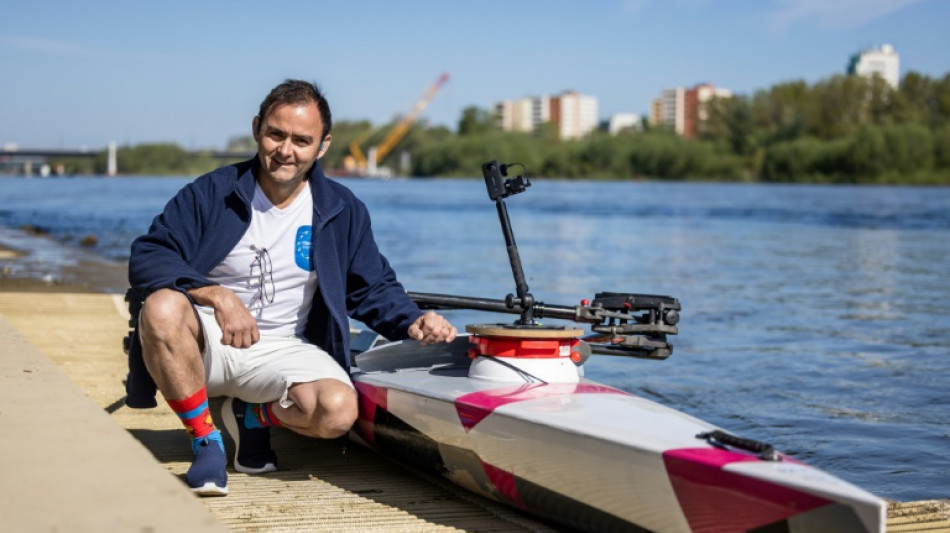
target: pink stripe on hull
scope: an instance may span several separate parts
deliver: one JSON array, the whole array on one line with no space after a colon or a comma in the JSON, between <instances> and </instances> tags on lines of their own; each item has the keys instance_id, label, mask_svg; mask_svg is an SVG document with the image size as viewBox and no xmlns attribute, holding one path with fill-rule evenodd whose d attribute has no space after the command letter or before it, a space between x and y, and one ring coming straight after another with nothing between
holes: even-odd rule
<instances>
[{"instance_id":1,"label":"pink stripe on hull","mask_svg":"<svg viewBox=\"0 0 950 533\"><path fill-rule=\"evenodd\" d=\"M374 431L375 415L378 406L386 411L388 406L387 389L382 387L377 387L363 382L355 381L354 385L358 393L359 405L359 416L356 424L356 428L360 436L371 446L375 447L375 436Z\"/></svg>"},{"instance_id":2,"label":"pink stripe on hull","mask_svg":"<svg viewBox=\"0 0 950 533\"><path fill-rule=\"evenodd\" d=\"M531 400L553 397L569 396L576 394L612 394L631 395L625 391L602 385L587 383L554 383L550 384L541 384L510 386L471 393L458 397L455 401L456 409L461 423L467 432L498 408L508 404Z\"/></svg>"},{"instance_id":3,"label":"pink stripe on hull","mask_svg":"<svg viewBox=\"0 0 950 533\"><path fill-rule=\"evenodd\" d=\"M525 505L522 501L518 491L514 474L484 462L479 459L484 471L488 478L503 496L510 502L520 508L526 509Z\"/></svg>"},{"instance_id":4,"label":"pink stripe on hull","mask_svg":"<svg viewBox=\"0 0 950 533\"><path fill-rule=\"evenodd\" d=\"M678 500L693 532L716 533L745 531L777 522L833 502L814 495L723 470L726 465L739 462L760 461L757 456L714 448L674 449L663 454L664 463Z\"/></svg>"}]
</instances>

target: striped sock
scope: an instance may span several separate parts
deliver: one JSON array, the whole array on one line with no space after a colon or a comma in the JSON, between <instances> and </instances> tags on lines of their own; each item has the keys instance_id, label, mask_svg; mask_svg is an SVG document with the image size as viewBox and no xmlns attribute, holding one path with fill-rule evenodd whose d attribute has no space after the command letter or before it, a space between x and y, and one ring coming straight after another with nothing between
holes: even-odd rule
<instances>
[{"instance_id":1,"label":"striped sock","mask_svg":"<svg viewBox=\"0 0 950 533\"><path fill-rule=\"evenodd\" d=\"M272 402L268 403L247 403L247 405L244 419L245 427L249 429L272 427L283 427L279 420L273 412L272 406Z\"/></svg>"},{"instance_id":2,"label":"striped sock","mask_svg":"<svg viewBox=\"0 0 950 533\"><path fill-rule=\"evenodd\" d=\"M197 449L199 441L205 438L217 442L224 449L223 441L220 433L214 426L208 404L206 389L202 387L198 392L187 398L180 400L166 400L169 405L182 421L192 440L193 449Z\"/></svg>"}]
</instances>

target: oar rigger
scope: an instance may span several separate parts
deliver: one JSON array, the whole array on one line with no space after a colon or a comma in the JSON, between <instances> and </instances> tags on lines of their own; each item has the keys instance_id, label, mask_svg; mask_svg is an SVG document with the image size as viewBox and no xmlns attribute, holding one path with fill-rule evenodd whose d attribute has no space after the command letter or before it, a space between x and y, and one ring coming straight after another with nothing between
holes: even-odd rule
<instances>
[{"instance_id":1,"label":"oar rigger","mask_svg":"<svg viewBox=\"0 0 950 533\"><path fill-rule=\"evenodd\" d=\"M496 205L514 279L516 291L502 299L496 299L438 294L409 292L410 296L424 309L465 309L517 314L522 315L512 326L522 328L544 328L537 320L544 318L561 319L591 325L591 334L583 339L591 346L591 353L628 356L651 359L666 359L672 352L672 346L667 340L667 335L676 335L681 307L677 299L667 296L611 292L597 292L592 303L586 299L578 305L570 306L545 304L535 299L528 287L504 199L523 192L531 185L523 165L519 163L500 164L496 161L490 161L481 166L489 197ZM519 166L525 174L508 177L509 170Z\"/></svg>"}]
</instances>

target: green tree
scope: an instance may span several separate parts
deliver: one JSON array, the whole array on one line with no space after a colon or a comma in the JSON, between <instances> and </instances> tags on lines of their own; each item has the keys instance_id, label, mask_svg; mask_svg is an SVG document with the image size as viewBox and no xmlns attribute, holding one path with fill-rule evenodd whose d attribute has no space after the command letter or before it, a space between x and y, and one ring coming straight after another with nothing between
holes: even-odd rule
<instances>
[{"instance_id":1,"label":"green tree","mask_svg":"<svg viewBox=\"0 0 950 533\"><path fill-rule=\"evenodd\" d=\"M901 81L896 101L895 110L897 122L906 123L910 122L921 123L929 123L933 114L934 100L934 82L928 77L912 71L906 74Z\"/></svg>"},{"instance_id":2,"label":"green tree","mask_svg":"<svg viewBox=\"0 0 950 533\"><path fill-rule=\"evenodd\" d=\"M483 134L489 132L495 129L495 124L494 117L490 111L473 106L469 106L464 109L458 124L458 132L461 136Z\"/></svg>"},{"instance_id":3,"label":"green tree","mask_svg":"<svg viewBox=\"0 0 950 533\"><path fill-rule=\"evenodd\" d=\"M634 142L635 136L629 135L612 136L605 133L595 133L581 145L577 159L578 171L581 175L602 177L619 178L632 177L632 171L630 165L630 156Z\"/></svg>"},{"instance_id":4,"label":"green tree","mask_svg":"<svg viewBox=\"0 0 950 533\"><path fill-rule=\"evenodd\" d=\"M811 85L800 80L780 83L747 96L715 98L706 103L707 120L700 127L700 139L684 140L666 126L648 127L642 132L623 132L614 137L598 131L581 140L559 139L557 127L547 122L529 133L499 131L490 112L471 105L461 112L457 133L445 128L416 124L401 141L394 155L384 163L395 167L400 151L411 154L411 168L400 171L418 176L477 176L482 163L490 159L523 163L531 177L622 179L645 177L660 179L700 179L898 183L950 183L950 73L936 80L911 71L902 80L896 91L879 77L834 76ZM211 169L222 161L191 153L168 143L121 148L119 156L120 173L190 174ZM353 154L351 144L366 152L383 140L389 128L377 128L367 121L340 121L334 126L332 147L323 160L324 168L342 167ZM245 153L254 147L251 137L243 136L230 139L227 148ZM95 159L95 171L105 171L104 152ZM71 168L84 168L77 162Z\"/></svg>"},{"instance_id":5,"label":"green tree","mask_svg":"<svg viewBox=\"0 0 950 533\"><path fill-rule=\"evenodd\" d=\"M758 142L766 144L784 141L800 137L804 134L807 128L807 117L810 111L810 91L805 81L794 81L773 86L769 91L757 91L749 103L750 107L749 111L752 128L757 131Z\"/></svg>"},{"instance_id":6,"label":"green tree","mask_svg":"<svg viewBox=\"0 0 950 533\"><path fill-rule=\"evenodd\" d=\"M116 154L117 162L117 171L121 174L128 174L139 175L143 174L160 175L193 175L202 174L211 170L221 163L208 156L191 154L173 143L156 143L119 147ZM107 169L107 156L104 151L96 160L95 167L97 173L105 173Z\"/></svg>"},{"instance_id":7,"label":"green tree","mask_svg":"<svg viewBox=\"0 0 950 533\"><path fill-rule=\"evenodd\" d=\"M749 156L755 152L757 145L753 123L752 110L749 101L744 98L735 98L731 111L726 120L726 127L728 134L728 143L734 153L741 156Z\"/></svg>"},{"instance_id":8,"label":"green tree","mask_svg":"<svg viewBox=\"0 0 950 533\"><path fill-rule=\"evenodd\" d=\"M934 131L933 137L934 149L934 164L935 168L950 171L950 124L944 124Z\"/></svg>"},{"instance_id":9,"label":"green tree","mask_svg":"<svg viewBox=\"0 0 950 533\"><path fill-rule=\"evenodd\" d=\"M809 133L823 139L832 139L847 136L856 133L861 125L868 123L868 115L866 102L868 83L864 77L837 75L829 79L818 83L814 86L814 101L817 107Z\"/></svg>"},{"instance_id":10,"label":"green tree","mask_svg":"<svg viewBox=\"0 0 950 533\"><path fill-rule=\"evenodd\" d=\"M881 127L873 126L864 126L852 139L848 151L848 170L857 177L866 178L876 180L887 172L891 166L890 156Z\"/></svg>"},{"instance_id":11,"label":"green tree","mask_svg":"<svg viewBox=\"0 0 950 533\"><path fill-rule=\"evenodd\" d=\"M252 135L243 135L241 136L234 136L229 139L226 146L226 151L242 153L251 152L257 152L257 143Z\"/></svg>"},{"instance_id":12,"label":"green tree","mask_svg":"<svg viewBox=\"0 0 950 533\"><path fill-rule=\"evenodd\" d=\"M883 133L886 152L889 154L890 163L889 170L898 174L908 176L918 172L924 172L932 170L934 161L934 144L930 129L920 124L899 124L885 128Z\"/></svg>"}]
</instances>

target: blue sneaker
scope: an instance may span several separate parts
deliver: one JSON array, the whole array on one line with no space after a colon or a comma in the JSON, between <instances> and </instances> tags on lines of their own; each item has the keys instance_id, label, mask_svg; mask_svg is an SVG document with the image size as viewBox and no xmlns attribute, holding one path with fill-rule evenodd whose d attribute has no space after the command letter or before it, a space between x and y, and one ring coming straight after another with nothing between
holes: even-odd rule
<instances>
[{"instance_id":1,"label":"blue sneaker","mask_svg":"<svg viewBox=\"0 0 950 533\"><path fill-rule=\"evenodd\" d=\"M235 445L234 468L238 472L250 474L260 474L277 470L277 458L270 445L270 428L246 428L244 422L248 403L236 398L227 398L222 405L222 419L226 429L234 440Z\"/></svg>"},{"instance_id":2,"label":"blue sneaker","mask_svg":"<svg viewBox=\"0 0 950 533\"><path fill-rule=\"evenodd\" d=\"M202 496L224 496L228 494L226 465L227 460L219 434L215 431L215 435L195 440L193 446L195 457L186 475L186 482L193 492Z\"/></svg>"}]
</instances>

